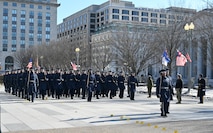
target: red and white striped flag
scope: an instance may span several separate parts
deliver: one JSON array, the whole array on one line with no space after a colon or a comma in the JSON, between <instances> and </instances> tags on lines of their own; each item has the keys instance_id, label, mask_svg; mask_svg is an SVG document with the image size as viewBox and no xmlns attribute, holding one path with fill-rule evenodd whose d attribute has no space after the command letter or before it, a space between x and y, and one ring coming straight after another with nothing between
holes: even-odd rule
<instances>
[{"instance_id":1,"label":"red and white striped flag","mask_svg":"<svg viewBox=\"0 0 213 133\"><path fill-rule=\"evenodd\" d=\"M27 68L30 68L28 69L32 68L32 64L33 66L32 62L32 58L31 57L27 66Z\"/></svg>"},{"instance_id":2,"label":"red and white striped flag","mask_svg":"<svg viewBox=\"0 0 213 133\"><path fill-rule=\"evenodd\" d=\"M71 63L73 70L77 70L77 65L71 62Z\"/></svg>"},{"instance_id":3,"label":"red and white striped flag","mask_svg":"<svg viewBox=\"0 0 213 133\"><path fill-rule=\"evenodd\" d=\"M188 53L186 54L186 58L189 62L193 62L192 61Z\"/></svg>"}]
</instances>

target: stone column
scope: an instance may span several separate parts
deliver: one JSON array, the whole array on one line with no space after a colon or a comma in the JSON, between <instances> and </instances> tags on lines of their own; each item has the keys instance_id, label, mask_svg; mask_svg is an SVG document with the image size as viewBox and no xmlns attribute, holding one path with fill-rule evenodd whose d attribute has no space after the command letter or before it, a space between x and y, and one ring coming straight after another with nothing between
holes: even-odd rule
<instances>
[{"instance_id":1,"label":"stone column","mask_svg":"<svg viewBox=\"0 0 213 133\"><path fill-rule=\"evenodd\" d=\"M202 50L202 43L200 39L198 39L197 50L197 75L196 79L199 75L200 74L202 73L202 62L203 64L202 59L202 53L203 55ZM192 61L193 63L193 60Z\"/></svg>"},{"instance_id":2,"label":"stone column","mask_svg":"<svg viewBox=\"0 0 213 133\"><path fill-rule=\"evenodd\" d=\"M211 76L212 72L211 59L213 58L212 55L213 55L212 52L212 48L213 46L211 46L211 43L208 39L207 44L207 62L206 75L207 78L211 78L212 74Z\"/></svg>"}]
</instances>

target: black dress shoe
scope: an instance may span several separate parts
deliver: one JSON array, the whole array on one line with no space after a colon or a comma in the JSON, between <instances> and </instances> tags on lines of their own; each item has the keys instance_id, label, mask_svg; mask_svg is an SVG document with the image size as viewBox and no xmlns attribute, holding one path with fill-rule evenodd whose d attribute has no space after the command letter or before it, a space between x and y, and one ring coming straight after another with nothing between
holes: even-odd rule
<instances>
[{"instance_id":1,"label":"black dress shoe","mask_svg":"<svg viewBox=\"0 0 213 133\"><path fill-rule=\"evenodd\" d=\"M168 116L165 114L166 115L161 114L161 115L163 118Z\"/></svg>"}]
</instances>

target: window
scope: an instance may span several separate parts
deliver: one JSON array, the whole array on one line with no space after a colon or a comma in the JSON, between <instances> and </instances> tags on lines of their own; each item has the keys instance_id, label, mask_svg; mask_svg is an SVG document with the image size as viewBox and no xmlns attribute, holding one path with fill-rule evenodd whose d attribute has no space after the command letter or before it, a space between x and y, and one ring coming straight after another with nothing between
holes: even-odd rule
<instances>
[{"instance_id":1,"label":"window","mask_svg":"<svg viewBox=\"0 0 213 133\"><path fill-rule=\"evenodd\" d=\"M4 2L3 4L4 6L8 6L8 2Z\"/></svg>"},{"instance_id":2,"label":"window","mask_svg":"<svg viewBox=\"0 0 213 133\"><path fill-rule=\"evenodd\" d=\"M132 21L139 21L139 17L132 17Z\"/></svg>"},{"instance_id":3,"label":"window","mask_svg":"<svg viewBox=\"0 0 213 133\"><path fill-rule=\"evenodd\" d=\"M169 24L174 24L176 22L171 20L170 19Z\"/></svg>"},{"instance_id":4,"label":"window","mask_svg":"<svg viewBox=\"0 0 213 133\"><path fill-rule=\"evenodd\" d=\"M30 40L29 43L29 45L34 45L34 41L32 40Z\"/></svg>"},{"instance_id":5,"label":"window","mask_svg":"<svg viewBox=\"0 0 213 133\"><path fill-rule=\"evenodd\" d=\"M16 45L16 40L12 40L12 45Z\"/></svg>"},{"instance_id":6,"label":"window","mask_svg":"<svg viewBox=\"0 0 213 133\"><path fill-rule=\"evenodd\" d=\"M4 16L6 14L8 14L8 9L4 8L3 11Z\"/></svg>"},{"instance_id":7,"label":"window","mask_svg":"<svg viewBox=\"0 0 213 133\"><path fill-rule=\"evenodd\" d=\"M122 10L122 14L129 14L129 10Z\"/></svg>"},{"instance_id":8,"label":"window","mask_svg":"<svg viewBox=\"0 0 213 133\"><path fill-rule=\"evenodd\" d=\"M183 16L177 16L177 20L183 20Z\"/></svg>"},{"instance_id":9,"label":"window","mask_svg":"<svg viewBox=\"0 0 213 133\"><path fill-rule=\"evenodd\" d=\"M32 4L30 4L30 8L32 8L33 10L34 6L33 4Z\"/></svg>"},{"instance_id":10,"label":"window","mask_svg":"<svg viewBox=\"0 0 213 133\"><path fill-rule=\"evenodd\" d=\"M151 23L157 23L157 19L151 19Z\"/></svg>"},{"instance_id":11,"label":"window","mask_svg":"<svg viewBox=\"0 0 213 133\"><path fill-rule=\"evenodd\" d=\"M42 5L38 5L38 9L42 9Z\"/></svg>"},{"instance_id":12,"label":"window","mask_svg":"<svg viewBox=\"0 0 213 133\"><path fill-rule=\"evenodd\" d=\"M17 12L14 8L12 11L12 14L17 14Z\"/></svg>"},{"instance_id":13,"label":"window","mask_svg":"<svg viewBox=\"0 0 213 133\"><path fill-rule=\"evenodd\" d=\"M21 48L25 48L25 40L21 40L20 45Z\"/></svg>"},{"instance_id":14,"label":"window","mask_svg":"<svg viewBox=\"0 0 213 133\"><path fill-rule=\"evenodd\" d=\"M21 4L21 7L25 7L25 4Z\"/></svg>"},{"instance_id":15,"label":"window","mask_svg":"<svg viewBox=\"0 0 213 133\"><path fill-rule=\"evenodd\" d=\"M21 25L20 29L25 29L25 25Z\"/></svg>"},{"instance_id":16,"label":"window","mask_svg":"<svg viewBox=\"0 0 213 133\"><path fill-rule=\"evenodd\" d=\"M151 13L151 17L157 17L157 13Z\"/></svg>"},{"instance_id":17,"label":"window","mask_svg":"<svg viewBox=\"0 0 213 133\"><path fill-rule=\"evenodd\" d=\"M141 16L148 16L148 12L142 12Z\"/></svg>"},{"instance_id":18,"label":"window","mask_svg":"<svg viewBox=\"0 0 213 133\"><path fill-rule=\"evenodd\" d=\"M118 19L119 21L119 15L112 15L113 20L114 19Z\"/></svg>"},{"instance_id":19,"label":"window","mask_svg":"<svg viewBox=\"0 0 213 133\"><path fill-rule=\"evenodd\" d=\"M101 17L101 21L104 21L104 17Z\"/></svg>"},{"instance_id":20,"label":"window","mask_svg":"<svg viewBox=\"0 0 213 133\"><path fill-rule=\"evenodd\" d=\"M166 18L166 14L160 14L160 18Z\"/></svg>"},{"instance_id":21,"label":"window","mask_svg":"<svg viewBox=\"0 0 213 133\"><path fill-rule=\"evenodd\" d=\"M16 24L12 24L12 29L16 29Z\"/></svg>"},{"instance_id":22,"label":"window","mask_svg":"<svg viewBox=\"0 0 213 133\"><path fill-rule=\"evenodd\" d=\"M16 17L12 17L12 21L16 21L18 19Z\"/></svg>"},{"instance_id":23,"label":"window","mask_svg":"<svg viewBox=\"0 0 213 133\"><path fill-rule=\"evenodd\" d=\"M26 11L25 10L21 10L21 15L25 15L26 13Z\"/></svg>"},{"instance_id":24,"label":"window","mask_svg":"<svg viewBox=\"0 0 213 133\"><path fill-rule=\"evenodd\" d=\"M33 38L34 36L33 32L32 34L31 32L29 35L29 38Z\"/></svg>"},{"instance_id":25,"label":"window","mask_svg":"<svg viewBox=\"0 0 213 133\"><path fill-rule=\"evenodd\" d=\"M2 49L2 51L7 51L8 45L9 44L3 44Z\"/></svg>"},{"instance_id":26,"label":"window","mask_svg":"<svg viewBox=\"0 0 213 133\"><path fill-rule=\"evenodd\" d=\"M14 64L14 60L13 57L9 56L8 55L5 59L5 70L9 70L13 69Z\"/></svg>"},{"instance_id":27,"label":"window","mask_svg":"<svg viewBox=\"0 0 213 133\"><path fill-rule=\"evenodd\" d=\"M50 6L46 6L46 10L50 10Z\"/></svg>"},{"instance_id":28,"label":"window","mask_svg":"<svg viewBox=\"0 0 213 133\"><path fill-rule=\"evenodd\" d=\"M122 16L122 20L129 20L129 16Z\"/></svg>"},{"instance_id":29,"label":"window","mask_svg":"<svg viewBox=\"0 0 213 133\"><path fill-rule=\"evenodd\" d=\"M137 15L138 17L139 13L138 11L137 11L132 11L132 15Z\"/></svg>"},{"instance_id":30,"label":"window","mask_svg":"<svg viewBox=\"0 0 213 133\"><path fill-rule=\"evenodd\" d=\"M50 13L48 11L46 14L46 20L50 20Z\"/></svg>"},{"instance_id":31,"label":"window","mask_svg":"<svg viewBox=\"0 0 213 133\"><path fill-rule=\"evenodd\" d=\"M91 12L90 17L96 17L96 15L92 13Z\"/></svg>"},{"instance_id":32,"label":"window","mask_svg":"<svg viewBox=\"0 0 213 133\"><path fill-rule=\"evenodd\" d=\"M90 21L91 23L95 23L95 19L91 19Z\"/></svg>"},{"instance_id":33,"label":"window","mask_svg":"<svg viewBox=\"0 0 213 133\"><path fill-rule=\"evenodd\" d=\"M13 8L14 7L17 7L17 3L12 3Z\"/></svg>"},{"instance_id":34,"label":"window","mask_svg":"<svg viewBox=\"0 0 213 133\"><path fill-rule=\"evenodd\" d=\"M50 31L50 27L46 27L46 31Z\"/></svg>"},{"instance_id":35,"label":"window","mask_svg":"<svg viewBox=\"0 0 213 133\"><path fill-rule=\"evenodd\" d=\"M3 21L8 21L8 16L3 16Z\"/></svg>"},{"instance_id":36,"label":"window","mask_svg":"<svg viewBox=\"0 0 213 133\"><path fill-rule=\"evenodd\" d=\"M173 15L169 15L169 19L175 19L175 16Z\"/></svg>"},{"instance_id":37,"label":"window","mask_svg":"<svg viewBox=\"0 0 213 133\"><path fill-rule=\"evenodd\" d=\"M14 52L16 52L16 45L12 45L11 51Z\"/></svg>"},{"instance_id":38,"label":"window","mask_svg":"<svg viewBox=\"0 0 213 133\"><path fill-rule=\"evenodd\" d=\"M38 12L38 19L42 19L42 12Z\"/></svg>"},{"instance_id":39,"label":"window","mask_svg":"<svg viewBox=\"0 0 213 133\"><path fill-rule=\"evenodd\" d=\"M166 24L166 20L160 20L160 24Z\"/></svg>"},{"instance_id":40,"label":"window","mask_svg":"<svg viewBox=\"0 0 213 133\"><path fill-rule=\"evenodd\" d=\"M142 18L141 21L144 22L148 22L148 18Z\"/></svg>"},{"instance_id":41,"label":"window","mask_svg":"<svg viewBox=\"0 0 213 133\"><path fill-rule=\"evenodd\" d=\"M113 9L113 13L118 13L119 15L119 9Z\"/></svg>"}]
</instances>

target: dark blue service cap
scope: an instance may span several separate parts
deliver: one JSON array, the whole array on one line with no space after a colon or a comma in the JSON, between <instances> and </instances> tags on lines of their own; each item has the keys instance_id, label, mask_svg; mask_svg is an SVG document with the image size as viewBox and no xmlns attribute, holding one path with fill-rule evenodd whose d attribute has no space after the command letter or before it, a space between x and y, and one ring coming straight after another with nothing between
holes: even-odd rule
<instances>
[{"instance_id":1,"label":"dark blue service cap","mask_svg":"<svg viewBox=\"0 0 213 133\"><path fill-rule=\"evenodd\" d=\"M168 71L165 69L161 69L159 72L160 73Z\"/></svg>"}]
</instances>

